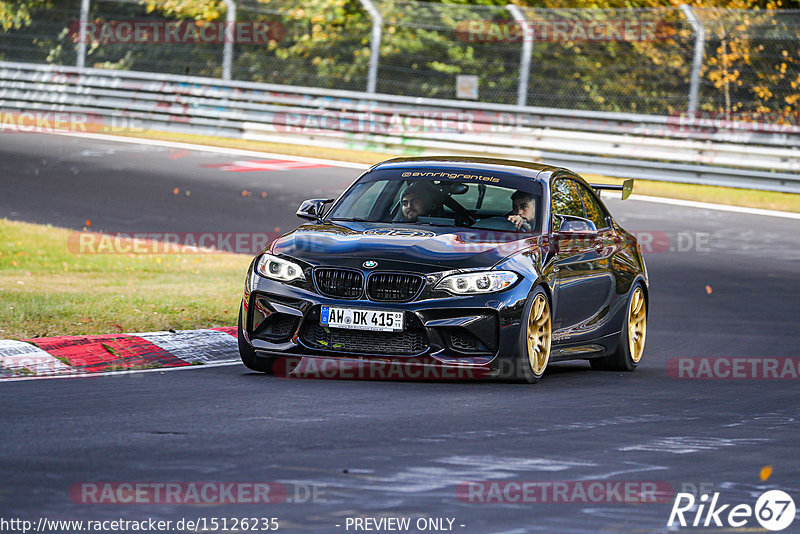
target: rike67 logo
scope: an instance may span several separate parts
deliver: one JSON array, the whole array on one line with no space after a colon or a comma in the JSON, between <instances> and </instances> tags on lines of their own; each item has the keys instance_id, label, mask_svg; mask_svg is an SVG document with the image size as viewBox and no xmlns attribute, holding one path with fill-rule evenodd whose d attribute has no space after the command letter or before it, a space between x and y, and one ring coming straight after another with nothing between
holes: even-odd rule
<instances>
[{"instance_id":1,"label":"rike67 logo","mask_svg":"<svg viewBox=\"0 0 800 534\"><path fill-rule=\"evenodd\" d=\"M677 493L667 526L694 527L720 527L727 526L737 528L747 525L753 517L765 529L772 531L781 531L790 526L794 520L796 511L795 503L790 495L780 490L770 490L759 496L754 507L743 503L734 505L728 504L719 504L719 492L715 492L709 503L709 496L703 493L697 501L692 493Z\"/></svg>"}]
</instances>

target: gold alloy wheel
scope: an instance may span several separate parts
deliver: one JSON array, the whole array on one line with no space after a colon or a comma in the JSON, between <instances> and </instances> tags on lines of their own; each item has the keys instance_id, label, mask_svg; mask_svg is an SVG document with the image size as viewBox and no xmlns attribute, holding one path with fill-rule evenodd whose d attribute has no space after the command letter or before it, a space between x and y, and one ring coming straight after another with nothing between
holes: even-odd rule
<instances>
[{"instance_id":1,"label":"gold alloy wheel","mask_svg":"<svg viewBox=\"0 0 800 534\"><path fill-rule=\"evenodd\" d=\"M548 302L544 294L541 293L536 296L532 305L529 317L527 329L527 348L529 364L532 372L536 377L540 377L543 373L549 360L551 340L551 332L550 311Z\"/></svg>"},{"instance_id":2,"label":"gold alloy wheel","mask_svg":"<svg viewBox=\"0 0 800 534\"><path fill-rule=\"evenodd\" d=\"M636 287L631 298L628 317L628 331L629 351L633 362L638 363L642 356L644 350L646 331L646 321L647 323L645 300L641 287Z\"/></svg>"}]
</instances>

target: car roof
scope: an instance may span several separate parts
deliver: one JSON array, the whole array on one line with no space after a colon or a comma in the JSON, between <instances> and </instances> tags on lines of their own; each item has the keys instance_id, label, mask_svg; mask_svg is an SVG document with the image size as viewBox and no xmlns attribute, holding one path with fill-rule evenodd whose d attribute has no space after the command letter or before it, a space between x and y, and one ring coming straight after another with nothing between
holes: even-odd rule
<instances>
[{"instance_id":1,"label":"car roof","mask_svg":"<svg viewBox=\"0 0 800 534\"><path fill-rule=\"evenodd\" d=\"M509 172L532 179L547 180L551 173L567 169L538 163L496 158L482 157L440 156L436 157L401 157L388 160L375 165L369 170L388 170L393 169L400 170L423 169L447 169L456 167L460 170Z\"/></svg>"}]
</instances>

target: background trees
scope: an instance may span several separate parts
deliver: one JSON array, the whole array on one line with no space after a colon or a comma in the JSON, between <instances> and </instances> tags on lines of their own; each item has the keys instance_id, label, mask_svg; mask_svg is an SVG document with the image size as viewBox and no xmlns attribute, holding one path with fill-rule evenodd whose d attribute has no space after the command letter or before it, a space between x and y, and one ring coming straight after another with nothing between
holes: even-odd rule
<instances>
[{"instance_id":1,"label":"background trees","mask_svg":"<svg viewBox=\"0 0 800 534\"><path fill-rule=\"evenodd\" d=\"M682 0L511 0L520 5L529 20L592 21L636 20L657 23L658 39L638 41L537 40L532 49L528 105L666 114L686 109L694 33L677 7ZM483 21L508 27L511 18L503 0L478 0L441 3L392 0L376 0L383 17L378 92L454 99L456 74L478 75L480 100L510 104L516 102L521 43L512 39L466 40L462 30L466 21ZM800 101L800 13L778 11L782 8L800 8L800 0L696 0L691 3L706 28L707 38L702 76L700 107L713 111L794 113ZM239 20L264 21L280 25L284 32L268 43L235 44L234 79L364 91L368 69L371 21L358 0L238 0ZM7 0L0 3L0 59L74 65L76 45L68 24L77 21L77 0ZM91 43L87 66L213 76L221 75L221 44ZM225 6L221 0L144 0L142 4L95 0L92 4L92 20L224 20Z\"/></svg>"}]
</instances>

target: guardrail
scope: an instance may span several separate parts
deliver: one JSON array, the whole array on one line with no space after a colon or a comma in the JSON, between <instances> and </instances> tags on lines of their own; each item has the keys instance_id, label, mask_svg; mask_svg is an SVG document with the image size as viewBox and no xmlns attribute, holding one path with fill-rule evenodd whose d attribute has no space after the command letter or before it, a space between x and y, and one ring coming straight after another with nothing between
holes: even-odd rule
<instances>
[{"instance_id":1,"label":"guardrail","mask_svg":"<svg viewBox=\"0 0 800 534\"><path fill-rule=\"evenodd\" d=\"M143 129L214 135L284 143L381 151L411 155L453 154L510 157L566 166L582 173L793 192L800 192L800 128L792 126L772 132L762 126L741 122L709 130L687 127L676 117L550 109L419 98L135 72L0 62L0 109L17 117L26 112L64 112L101 117L110 130ZM5 117L1 127L14 127Z\"/></svg>"}]
</instances>

